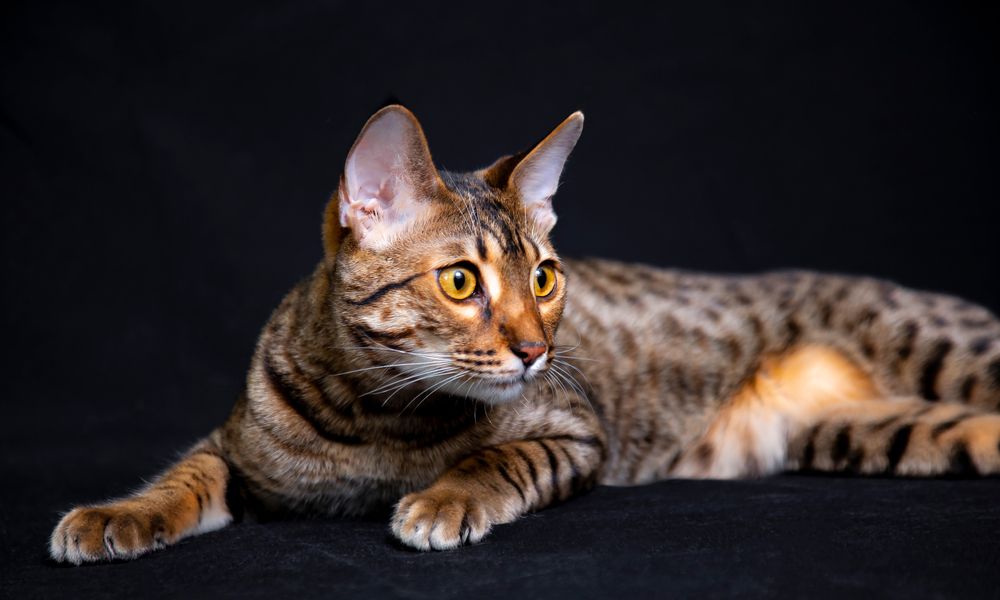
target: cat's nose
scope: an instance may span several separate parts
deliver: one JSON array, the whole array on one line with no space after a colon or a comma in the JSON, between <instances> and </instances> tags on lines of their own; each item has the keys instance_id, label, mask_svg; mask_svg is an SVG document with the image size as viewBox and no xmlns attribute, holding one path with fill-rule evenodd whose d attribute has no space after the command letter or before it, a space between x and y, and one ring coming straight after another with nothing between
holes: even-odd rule
<instances>
[{"instance_id":1,"label":"cat's nose","mask_svg":"<svg viewBox=\"0 0 1000 600\"><path fill-rule=\"evenodd\" d=\"M515 345L511 345L510 348L514 355L521 359L526 367L530 367L535 361L539 357L546 352L546 344L543 342L522 342Z\"/></svg>"}]
</instances>

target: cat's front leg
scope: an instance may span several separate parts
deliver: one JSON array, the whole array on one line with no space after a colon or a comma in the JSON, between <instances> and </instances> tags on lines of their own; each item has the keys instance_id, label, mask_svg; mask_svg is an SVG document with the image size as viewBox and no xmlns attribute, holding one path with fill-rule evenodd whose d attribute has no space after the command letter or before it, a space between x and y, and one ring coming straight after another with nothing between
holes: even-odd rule
<instances>
[{"instance_id":1,"label":"cat's front leg","mask_svg":"<svg viewBox=\"0 0 1000 600\"><path fill-rule=\"evenodd\" d=\"M480 541L495 524L508 523L526 513L565 499L593 485L604 454L604 442L600 436L556 435L515 441L482 449L470 455L446 472L429 488L405 496L396 507L391 526L394 535L408 546L423 550L442 550Z\"/></svg>"},{"instance_id":2,"label":"cat's front leg","mask_svg":"<svg viewBox=\"0 0 1000 600\"><path fill-rule=\"evenodd\" d=\"M117 559L132 559L151 551L174 543L184 537L217 529L229 523L231 517L226 501L226 489L229 477L229 469L216 445L206 439L194 448L180 461L142 491L130 497L97 505L77 507L64 516L54 530L50 539L50 555L56 561L76 564Z\"/></svg>"}]
</instances>

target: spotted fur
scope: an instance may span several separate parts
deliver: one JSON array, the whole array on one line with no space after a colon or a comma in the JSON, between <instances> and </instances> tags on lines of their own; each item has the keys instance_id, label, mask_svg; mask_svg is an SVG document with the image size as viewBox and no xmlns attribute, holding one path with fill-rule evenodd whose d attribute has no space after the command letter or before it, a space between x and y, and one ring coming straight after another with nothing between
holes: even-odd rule
<instances>
[{"instance_id":1,"label":"spotted fur","mask_svg":"<svg viewBox=\"0 0 1000 600\"><path fill-rule=\"evenodd\" d=\"M473 174L436 171L418 122L402 107L388 107L370 119L351 152L338 191L326 210L323 232L326 253L313 273L285 297L260 335L243 392L227 421L151 484L128 498L73 509L52 532L52 558L73 563L133 557L255 513L363 514L391 508L390 530L404 543L419 549L445 549L482 539L492 527L563 500L597 484L638 484L671 477L742 477L766 475L786 468L896 475L982 475L1000 472L1000 323L985 310L953 297L908 290L884 281L792 271L754 276L713 276L598 260L563 260L548 239L556 218L551 206L560 171L582 128L582 114L574 114L529 152L511 156ZM479 287L470 297L458 301L444 294L438 274L458 264L475 274ZM557 282L551 294L538 298L531 282L541 264L552 266Z\"/></svg>"}]
</instances>

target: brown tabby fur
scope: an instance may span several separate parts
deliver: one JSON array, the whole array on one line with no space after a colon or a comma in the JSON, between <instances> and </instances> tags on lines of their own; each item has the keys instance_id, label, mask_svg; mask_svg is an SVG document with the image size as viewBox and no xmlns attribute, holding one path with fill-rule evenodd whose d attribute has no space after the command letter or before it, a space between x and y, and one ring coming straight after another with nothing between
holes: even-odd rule
<instances>
[{"instance_id":1,"label":"brown tabby fur","mask_svg":"<svg viewBox=\"0 0 1000 600\"><path fill-rule=\"evenodd\" d=\"M571 496L596 484L638 484L671 477L748 477L794 468L893 475L994 474L1000 467L1000 323L984 309L952 297L908 290L885 281L799 272L744 276L710 276L607 261L560 259L511 184L511 171L536 153L509 157L482 171L460 174L434 172L415 119L415 155L430 216L393 243L375 252L338 224L338 195L327 208L323 231L326 254L311 276L294 288L277 308L260 337L243 393L227 421L146 489L126 499L73 509L51 535L51 556L71 563L133 557L196 533L221 527L247 510L357 515L393 505L392 532L413 548L442 549L480 540L492 527ZM498 377L515 345L527 339L545 343L547 370L507 403L463 397L460 383L474 389L484 377ZM473 264L493 286L479 300L456 302L442 295L436 269L461 262ZM560 271L551 298L536 299L529 283L534 269L547 259ZM398 369L400 363L418 364L438 376L425 380ZM399 106L385 110L414 118ZM459 385L437 386L454 375Z\"/></svg>"}]
</instances>

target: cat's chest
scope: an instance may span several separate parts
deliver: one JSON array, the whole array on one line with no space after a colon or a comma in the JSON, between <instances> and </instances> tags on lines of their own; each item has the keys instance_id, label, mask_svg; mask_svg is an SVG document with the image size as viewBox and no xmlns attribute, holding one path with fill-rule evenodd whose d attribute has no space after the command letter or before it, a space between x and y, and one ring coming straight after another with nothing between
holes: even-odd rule
<instances>
[{"instance_id":1,"label":"cat's chest","mask_svg":"<svg viewBox=\"0 0 1000 600\"><path fill-rule=\"evenodd\" d=\"M335 515L369 514L389 507L406 494L429 486L468 451L463 444L453 443L424 447L383 440L379 443L351 446L328 444L314 446L310 456L282 456L272 453L275 464L260 466L258 473L266 474L271 481L269 497L276 506L296 506L308 512Z\"/></svg>"}]
</instances>

